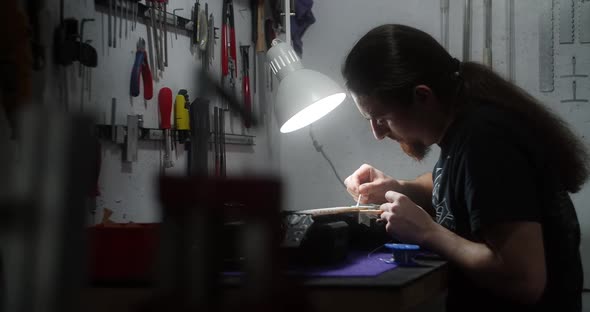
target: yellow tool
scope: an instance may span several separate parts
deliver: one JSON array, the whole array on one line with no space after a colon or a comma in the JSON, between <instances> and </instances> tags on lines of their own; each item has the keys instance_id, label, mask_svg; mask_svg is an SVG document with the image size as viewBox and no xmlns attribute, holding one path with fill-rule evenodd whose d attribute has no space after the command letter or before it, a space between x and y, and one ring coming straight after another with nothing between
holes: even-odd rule
<instances>
[{"instance_id":1,"label":"yellow tool","mask_svg":"<svg viewBox=\"0 0 590 312\"><path fill-rule=\"evenodd\" d=\"M182 89L177 95L175 101L175 124L176 130L190 130L189 116L189 112L188 105L189 105L188 94L186 90Z\"/></svg>"}]
</instances>

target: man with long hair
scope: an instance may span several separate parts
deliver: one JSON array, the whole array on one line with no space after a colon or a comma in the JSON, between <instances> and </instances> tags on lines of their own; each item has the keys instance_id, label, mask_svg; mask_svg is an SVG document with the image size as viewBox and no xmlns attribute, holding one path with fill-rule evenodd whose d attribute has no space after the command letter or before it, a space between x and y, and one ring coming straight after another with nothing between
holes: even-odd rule
<instances>
[{"instance_id":1,"label":"man with long hair","mask_svg":"<svg viewBox=\"0 0 590 312\"><path fill-rule=\"evenodd\" d=\"M386 230L402 242L418 244L446 258L450 266L447 311L580 311L583 282L580 252L580 227L569 194L578 192L589 175L588 155L583 144L562 120L524 91L484 66L473 62L461 62L454 58L431 36L419 30L404 25L383 25L372 30L359 40L347 56L342 70L346 84L361 114L369 121L375 137L380 140L386 137L399 142L405 153L418 160L424 158L431 145L439 144L441 152L433 171L410 181L395 179L369 165L363 165L345 180L348 191L356 199L360 194L363 203L381 203L381 219L387 222Z\"/></svg>"}]
</instances>

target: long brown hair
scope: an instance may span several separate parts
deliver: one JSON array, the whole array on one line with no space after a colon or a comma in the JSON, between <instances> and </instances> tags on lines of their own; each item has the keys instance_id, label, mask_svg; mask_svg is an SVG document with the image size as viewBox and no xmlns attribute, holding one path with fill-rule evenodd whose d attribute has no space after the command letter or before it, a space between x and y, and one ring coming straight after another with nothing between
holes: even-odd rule
<instances>
[{"instance_id":1,"label":"long brown hair","mask_svg":"<svg viewBox=\"0 0 590 312\"><path fill-rule=\"evenodd\" d=\"M386 104L408 106L412 103L413 89L420 84L428 85L446 109L456 112L470 105L486 103L500 107L518 114L528 126L533 128L541 138L544 145L541 149L549 167L561 188L573 193L578 191L589 176L588 153L584 145L562 119L524 90L503 78L485 66L472 62L459 63L433 38L425 32L405 25L387 24L373 29L360 39L347 56L342 71L348 89L358 95L371 96Z\"/></svg>"}]
</instances>

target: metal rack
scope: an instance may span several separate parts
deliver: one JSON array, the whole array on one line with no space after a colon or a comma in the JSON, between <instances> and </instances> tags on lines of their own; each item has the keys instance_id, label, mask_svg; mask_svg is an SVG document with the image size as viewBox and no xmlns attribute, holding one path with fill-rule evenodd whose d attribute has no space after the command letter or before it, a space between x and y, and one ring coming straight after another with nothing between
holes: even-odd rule
<instances>
[{"instance_id":1,"label":"metal rack","mask_svg":"<svg viewBox=\"0 0 590 312\"><path fill-rule=\"evenodd\" d=\"M114 140L115 143L124 144L127 133L127 126L119 125L114 127L111 125L101 124L96 126L96 134L99 139L110 140ZM229 133L224 133L225 137L225 145L231 145L254 146L255 145L255 136ZM163 129L138 127L138 140L143 141L164 141ZM190 138L189 131L185 130L179 130L171 129L171 134L173 138L180 138L184 142L190 142ZM213 132L210 132L209 137L209 143L213 145Z\"/></svg>"},{"instance_id":2,"label":"metal rack","mask_svg":"<svg viewBox=\"0 0 590 312\"><path fill-rule=\"evenodd\" d=\"M125 12L122 14L128 15L132 13L128 6L121 6L120 4L121 2L130 3L137 3L137 12L138 22L143 22L142 19L151 19L149 11L151 8L144 4L136 0L113 0L117 12ZM183 17L178 16L170 12L165 12L166 16L166 23L170 26L175 27L176 30L183 31L180 33L190 36L193 31L186 28L187 24L192 21ZM108 13L109 0L95 0L95 7L97 11L104 13Z\"/></svg>"}]
</instances>

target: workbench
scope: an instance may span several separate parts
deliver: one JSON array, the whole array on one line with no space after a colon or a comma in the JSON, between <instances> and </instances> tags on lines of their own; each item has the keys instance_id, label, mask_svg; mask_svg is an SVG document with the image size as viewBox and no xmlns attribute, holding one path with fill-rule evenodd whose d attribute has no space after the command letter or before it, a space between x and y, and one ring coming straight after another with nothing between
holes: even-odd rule
<instances>
[{"instance_id":1,"label":"workbench","mask_svg":"<svg viewBox=\"0 0 590 312\"><path fill-rule=\"evenodd\" d=\"M447 263L439 260L422 260L422 267L399 267L381 274L374 277L316 277L307 279L305 285L309 303L315 311L375 311L386 308L390 311L403 311L433 301L445 292L447 281ZM134 311L135 307L144 302L154 293L153 288L137 286L112 287L108 285L102 285L98 287L89 287L83 291L82 299L85 311L93 312L104 311L114 312L121 311ZM228 286L225 295L230 301L241 288ZM235 285L238 279L237 277L225 277L223 282L230 286Z\"/></svg>"}]
</instances>

